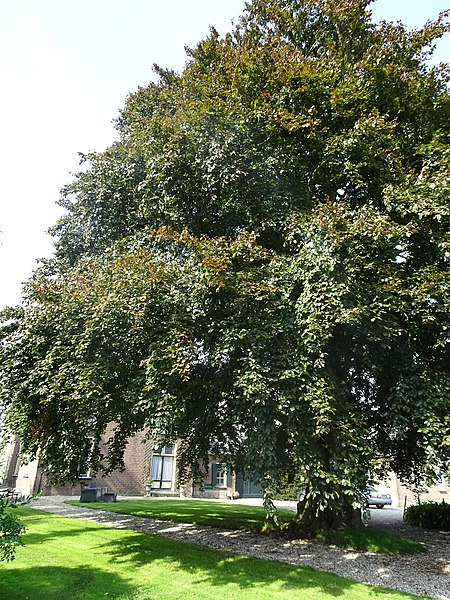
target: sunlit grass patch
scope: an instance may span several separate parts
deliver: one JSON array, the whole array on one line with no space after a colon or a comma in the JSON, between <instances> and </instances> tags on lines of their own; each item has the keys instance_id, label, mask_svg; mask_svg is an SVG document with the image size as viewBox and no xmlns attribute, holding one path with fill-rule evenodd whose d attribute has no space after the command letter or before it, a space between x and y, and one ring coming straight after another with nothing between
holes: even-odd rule
<instances>
[{"instance_id":1,"label":"sunlit grass patch","mask_svg":"<svg viewBox=\"0 0 450 600\"><path fill-rule=\"evenodd\" d=\"M60 600L67 597L76 600L92 600L100 598L113 598L117 600L217 600L218 596L233 600L296 600L300 599L329 600L340 597L346 600L397 600L417 597L392 590L362 584L331 574L277 562L230 554L200 546L122 529L117 529L81 520L75 520L21 507L18 511L27 529L24 539L25 546L18 549L16 561L9 563L0 563L0 598L11 600Z\"/></svg>"},{"instance_id":2,"label":"sunlit grass patch","mask_svg":"<svg viewBox=\"0 0 450 600\"><path fill-rule=\"evenodd\" d=\"M199 525L205 525L230 529L265 531L274 532L273 527L267 525L265 508L259 506L247 505L230 502L216 502L197 500L141 499L143 500L120 500L115 503L98 502L86 504L82 504L78 501L68 501L69 504L148 518L152 518ZM349 527L333 532L318 532L315 539L322 542L334 544L345 548L361 551L381 552L393 554L403 554L423 551L424 547L420 543L395 533L373 527ZM278 513L281 522L288 523L295 518L295 514L287 509L279 509ZM302 537L299 532L296 537Z\"/></svg>"},{"instance_id":3,"label":"sunlit grass patch","mask_svg":"<svg viewBox=\"0 0 450 600\"><path fill-rule=\"evenodd\" d=\"M120 500L114 503L96 502L82 505L79 501L69 501L68 503L74 505L143 517L202 525L208 525L227 529L262 530L266 522L266 510L261 506L246 505L232 502L218 502L198 500L144 499L140 500ZM295 513L287 509L279 509L278 513L281 520L286 521L291 520Z\"/></svg>"},{"instance_id":4,"label":"sunlit grass patch","mask_svg":"<svg viewBox=\"0 0 450 600\"><path fill-rule=\"evenodd\" d=\"M367 551L379 553L386 553L399 555L416 553L425 551L424 547L421 543L396 533L387 531L381 528L360 526L356 527L346 527L336 531L330 532L320 532L315 539L357 551Z\"/></svg>"}]
</instances>

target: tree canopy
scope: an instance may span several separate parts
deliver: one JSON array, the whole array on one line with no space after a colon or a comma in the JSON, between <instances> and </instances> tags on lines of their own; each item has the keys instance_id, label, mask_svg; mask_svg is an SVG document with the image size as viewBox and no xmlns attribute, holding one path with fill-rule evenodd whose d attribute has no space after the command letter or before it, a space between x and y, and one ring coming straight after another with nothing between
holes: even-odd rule
<instances>
[{"instance_id":1,"label":"tree canopy","mask_svg":"<svg viewBox=\"0 0 450 600\"><path fill-rule=\"evenodd\" d=\"M39 269L27 285L22 306L5 313L0 374L2 401L8 413L9 428L20 435L25 453L39 454L57 479L74 479L85 454L84 433L95 436L92 468L110 470L121 465L127 436L147 427L165 440L181 439L180 475L199 477L199 466L213 450L238 471L263 474L266 487L287 475L301 475L307 494L300 512L305 522L320 513L327 527L348 519L369 474L393 470L406 481L447 468L450 457L450 333L449 67L427 63L435 40L449 30L446 13L417 30L407 31L401 23L372 23L369 0L253 0L231 32L221 38L215 30L188 53L187 65L181 74L155 66L160 80L129 95L117 121L118 139L108 150L83 156L87 165L62 192L60 202L67 214L54 226L55 258ZM109 422L116 425L106 451L99 442Z\"/></svg>"}]
</instances>

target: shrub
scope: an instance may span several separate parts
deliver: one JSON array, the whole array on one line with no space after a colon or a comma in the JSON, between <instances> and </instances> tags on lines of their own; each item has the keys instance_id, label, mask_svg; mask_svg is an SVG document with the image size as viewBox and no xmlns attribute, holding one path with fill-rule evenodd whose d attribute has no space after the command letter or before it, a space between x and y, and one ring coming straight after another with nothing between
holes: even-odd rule
<instances>
[{"instance_id":1,"label":"shrub","mask_svg":"<svg viewBox=\"0 0 450 600\"><path fill-rule=\"evenodd\" d=\"M444 500L440 503L432 502L428 502L408 507L405 513L405 518L406 522L412 525L434 529L439 529L445 531L450 531L450 504L446 504Z\"/></svg>"},{"instance_id":2,"label":"shrub","mask_svg":"<svg viewBox=\"0 0 450 600\"><path fill-rule=\"evenodd\" d=\"M292 474L287 474L281 477L278 483L275 488L273 496L275 500L279 500L296 501L298 490L304 490L305 486L305 480L304 476L300 473L296 473L293 477Z\"/></svg>"},{"instance_id":3,"label":"shrub","mask_svg":"<svg viewBox=\"0 0 450 600\"><path fill-rule=\"evenodd\" d=\"M25 532L25 528L20 521L10 510L15 507L15 503L0 498L0 561L9 561L14 559L15 551L17 545L21 544L21 535Z\"/></svg>"}]
</instances>

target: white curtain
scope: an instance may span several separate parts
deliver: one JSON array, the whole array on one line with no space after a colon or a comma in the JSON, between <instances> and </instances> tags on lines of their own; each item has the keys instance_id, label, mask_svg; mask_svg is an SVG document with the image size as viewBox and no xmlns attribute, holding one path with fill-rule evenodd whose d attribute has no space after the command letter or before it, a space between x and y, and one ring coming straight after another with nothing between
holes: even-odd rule
<instances>
[{"instance_id":1,"label":"white curtain","mask_svg":"<svg viewBox=\"0 0 450 600\"><path fill-rule=\"evenodd\" d=\"M152 477L156 488L160 484L166 487L169 485L170 488L172 482L173 464L173 457L169 456L155 456L154 454L152 462ZM167 485L163 485L165 483Z\"/></svg>"}]
</instances>

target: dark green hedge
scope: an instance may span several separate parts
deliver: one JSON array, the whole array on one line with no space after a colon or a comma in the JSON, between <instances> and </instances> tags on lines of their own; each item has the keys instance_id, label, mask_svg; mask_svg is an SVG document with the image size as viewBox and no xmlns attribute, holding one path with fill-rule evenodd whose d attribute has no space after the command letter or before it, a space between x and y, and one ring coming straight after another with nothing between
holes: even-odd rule
<instances>
[{"instance_id":1,"label":"dark green hedge","mask_svg":"<svg viewBox=\"0 0 450 600\"><path fill-rule=\"evenodd\" d=\"M445 531L450 531L450 505L443 501L440 503L432 502L428 502L408 507L405 513L405 519L407 523L418 526L427 528L444 530Z\"/></svg>"}]
</instances>

